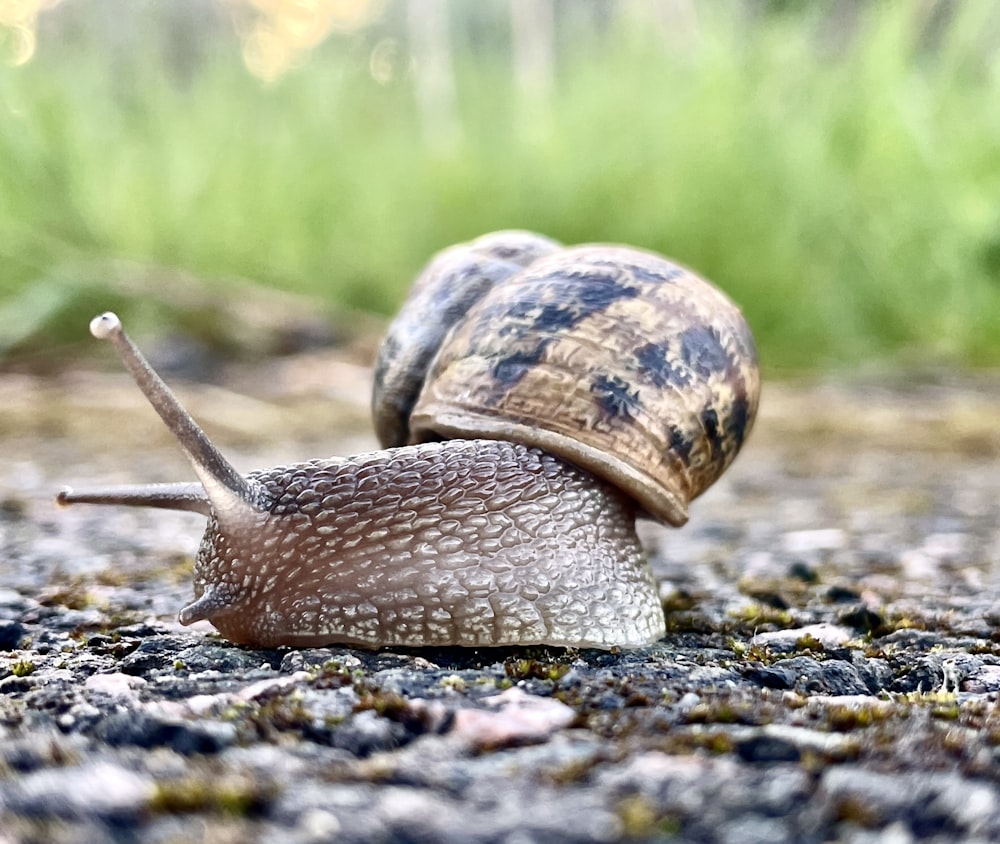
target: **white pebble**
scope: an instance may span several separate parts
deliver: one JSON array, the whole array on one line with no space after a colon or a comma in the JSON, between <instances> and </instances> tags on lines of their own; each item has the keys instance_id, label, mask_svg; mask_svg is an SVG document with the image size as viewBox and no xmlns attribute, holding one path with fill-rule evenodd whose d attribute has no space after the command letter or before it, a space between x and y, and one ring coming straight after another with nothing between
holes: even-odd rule
<instances>
[{"instance_id":1,"label":"white pebble","mask_svg":"<svg viewBox=\"0 0 1000 844\"><path fill-rule=\"evenodd\" d=\"M795 531L785 533L783 539L784 550L791 553L805 553L813 551L842 549L847 543L847 537L843 530L836 528L829 528L825 529L819 529Z\"/></svg>"}]
</instances>

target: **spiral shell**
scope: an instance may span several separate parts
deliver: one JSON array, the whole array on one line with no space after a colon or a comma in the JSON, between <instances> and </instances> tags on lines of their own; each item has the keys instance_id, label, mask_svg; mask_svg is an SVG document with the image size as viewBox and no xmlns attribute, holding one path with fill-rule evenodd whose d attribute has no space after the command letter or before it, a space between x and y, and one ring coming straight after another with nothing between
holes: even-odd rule
<instances>
[{"instance_id":1,"label":"spiral shell","mask_svg":"<svg viewBox=\"0 0 1000 844\"><path fill-rule=\"evenodd\" d=\"M561 249L561 244L543 236L524 231L510 230L484 235L470 242L451 246L435 255L413 283L409 295L381 345L375 366L372 413L376 434L384 447L404 446L409 440L409 417L426 377L427 370L448 331L489 290L541 257Z\"/></svg>"},{"instance_id":2,"label":"spiral shell","mask_svg":"<svg viewBox=\"0 0 1000 844\"><path fill-rule=\"evenodd\" d=\"M539 257L489 287L447 333L431 361L407 422L409 443L445 438L505 439L535 446L569 460L616 485L652 516L678 526L688 519L688 503L711 485L734 459L752 426L759 399L760 381L753 338L738 308L717 288L688 270L656 254L624 246L588 245L561 249ZM385 400L376 388L376 415Z\"/></svg>"}]
</instances>

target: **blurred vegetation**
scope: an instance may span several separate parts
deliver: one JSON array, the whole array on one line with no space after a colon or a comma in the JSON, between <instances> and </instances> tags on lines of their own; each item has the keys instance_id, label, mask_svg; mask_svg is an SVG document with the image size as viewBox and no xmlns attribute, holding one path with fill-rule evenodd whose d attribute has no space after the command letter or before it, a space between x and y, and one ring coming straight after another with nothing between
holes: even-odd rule
<instances>
[{"instance_id":1,"label":"blurred vegetation","mask_svg":"<svg viewBox=\"0 0 1000 844\"><path fill-rule=\"evenodd\" d=\"M403 0L388 3L380 18L353 32L330 35L290 71L266 83L247 72L228 18L202 4L119 0L88 16L71 3L41 16L36 55L24 65L0 70L0 352L80 338L82 322L104 304L144 312L132 297L170 302L172 272L195 278L224 297L236 278L322 298L332 306L391 313L426 257L444 245L503 227L531 228L568 242L621 241L660 250L712 278L742 305L755 331L770 372L893 364L1000 365L1000 6L988 0L933 2L697 3L689 7L697 16L673 36L626 3L556 4L554 87L527 99L512 74L507 0L450 4L449 30L456 87L454 132L435 135L421 111Z\"/></svg>"}]
</instances>

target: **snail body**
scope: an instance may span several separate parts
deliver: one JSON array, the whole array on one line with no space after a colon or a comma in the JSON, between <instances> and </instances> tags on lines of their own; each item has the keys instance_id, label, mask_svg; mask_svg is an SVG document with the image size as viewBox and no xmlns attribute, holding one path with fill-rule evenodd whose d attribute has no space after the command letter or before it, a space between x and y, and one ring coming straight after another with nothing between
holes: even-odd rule
<instances>
[{"instance_id":1,"label":"snail body","mask_svg":"<svg viewBox=\"0 0 1000 844\"><path fill-rule=\"evenodd\" d=\"M499 232L439 253L422 273L379 351L372 404L382 451L239 474L216 449L141 356L112 313L94 319L91 333L112 341L139 385L187 453L201 482L63 492L60 503L126 504L198 511L209 518L195 566L195 601L179 613L182 624L205 619L234 643L262 646L315 646L336 643L370 646L549 644L606 648L647 644L664 636L664 620L654 578L634 529L637 514L683 525L689 501L707 488L732 461L752 426L760 387L752 338L737 308L707 281L655 254L618 246L565 247L528 232Z\"/></svg>"}]
</instances>

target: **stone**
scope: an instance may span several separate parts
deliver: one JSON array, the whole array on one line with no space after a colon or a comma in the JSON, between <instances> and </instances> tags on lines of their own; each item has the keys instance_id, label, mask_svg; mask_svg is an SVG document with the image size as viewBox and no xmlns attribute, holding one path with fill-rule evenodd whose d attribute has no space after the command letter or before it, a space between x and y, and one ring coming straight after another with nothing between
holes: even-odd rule
<instances>
[{"instance_id":1,"label":"stone","mask_svg":"<svg viewBox=\"0 0 1000 844\"><path fill-rule=\"evenodd\" d=\"M9 619L0 619L0 650L9 651L16 649L18 647L25 635L25 630L21 623L15 620Z\"/></svg>"},{"instance_id":2,"label":"stone","mask_svg":"<svg viewBox=\"0 0 1000 844\"><path fill-rule=\"evenodd\" d=\"M330 733L330 743L334 747L346 750L358 757L367 757L374 753L389 751L401 746L412 739L413 735L403 724L380 717L373 710L365 710L354 715L332 729Z\"/></svg>"},{"instance_id":3,"label":"stone","mask_svg":"<svg viewBox=\"0 0 1000 844\"><path fill-rule=\"evenodd\" d=\"M817 640L824 648L833 649L844 645L854 637L853 632L845 627L824 622L801 627L758 633L750 640L752 645L762 645L781 648L795 649L801 641Z\"/></svg>"},{"instance_id":4,"label":"stone","mask_svg":"<svg viewBox=\"0 0 1000 844\"><path fill-rule=\"evenodd\" d=\"M183 755L216 753L235 742L237 737L235 726L230 723L207 720L191 721L161 717L145 712L124 712L112 714L97 724L93 731L96 738L112 746L132 745L142 748L166 747Z\"/></svg>"},{"instance_id":5,"label":"stone","mask_svg":"<svg viewBox=\"0 0 1000 844\"><path fill-rule=\"evenodd\" d=\"M78 819L92 817L111 820L139 816L154 794L154 783L150 779L119 765L106 762L94 762L88 764L36 771L23 777L5 792L2 803L4 808L36 818Z\"/></svg>"},{"instance_id":6,"label":"stone","mask_svg":"<svg viewBox=\"0 0 1000 844\"><path fill-rule=\"evenodd\" d=\"M865 694L869 691L856 668L847 661L836 659L818 661L810 657L799 656L777 661L771 665L748 668L744 675L766 687L778 689L793 689L805 694L819 694L848 695Z\"/></svg>"}]
</instances>

